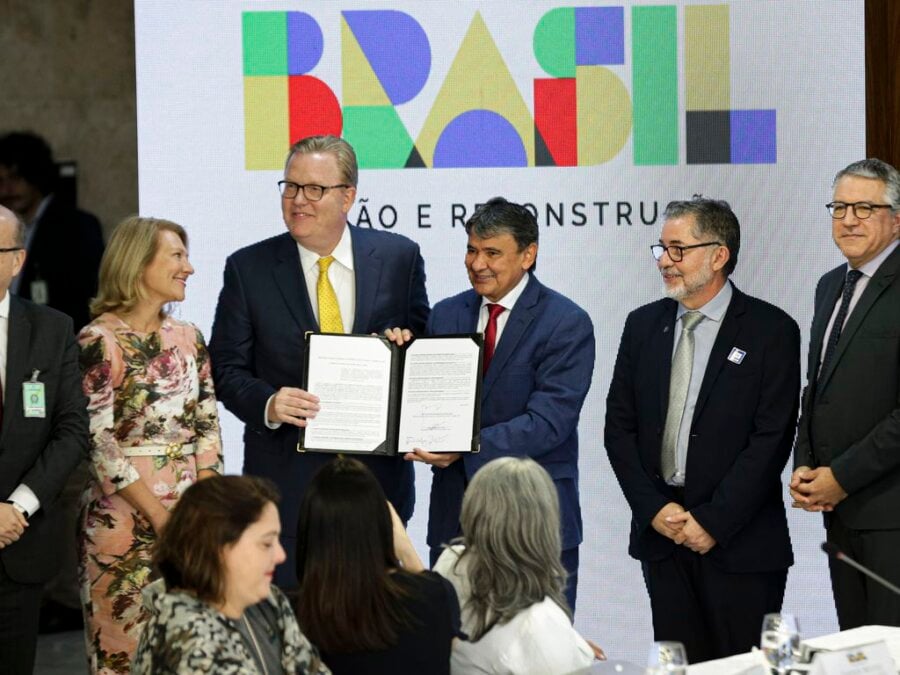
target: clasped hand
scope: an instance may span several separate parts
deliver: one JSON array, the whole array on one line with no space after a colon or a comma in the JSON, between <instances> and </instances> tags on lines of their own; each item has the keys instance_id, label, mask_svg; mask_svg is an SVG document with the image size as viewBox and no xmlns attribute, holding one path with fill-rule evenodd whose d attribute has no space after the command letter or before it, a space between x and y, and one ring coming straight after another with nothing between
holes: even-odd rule
<instances>
[{"instance_id":1,"label":"clasped hand","mask_svg":"<svg viewBox=\"0 0 900 675\"><path fill-rule=\"evenodd\" d=\"M11 504L4 503L0 503L0 550L19 540L28 526L28 521L20 511Z\"/></svg>"},{"instance_id":2,"label":"clasped hand","mask_svg":"<svg viewBox=\"0 0 900 675\"><path fill-rule=\"evenodd\" d=\"M847 493L837 481L830 467L821 467L813 469L807 466L801 466L794 470L791 477L789 488L793 508L801 508L809 512L829 512L834 510L835 506L847 497Z\"/></svg>"},{"instance_id":3,"label":"clasped hand","mask_svg":"<svg viewBox=\"0 0 900 675\"><path fill-rule=\"evenodd\" d=\"M670 501L661 509L653 519L651 524L656 531L680 545L684 545L691 550L703 555L713 548L716 543L715 539L704 529L694 517L679 504Z\"/></svg>"}]
</instances>

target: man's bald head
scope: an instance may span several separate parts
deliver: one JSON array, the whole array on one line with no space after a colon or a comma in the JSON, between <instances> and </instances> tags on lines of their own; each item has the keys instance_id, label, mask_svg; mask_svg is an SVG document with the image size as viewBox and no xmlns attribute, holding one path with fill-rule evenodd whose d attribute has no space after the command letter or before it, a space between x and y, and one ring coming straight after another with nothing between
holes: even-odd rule
<instances>
[{"instance_id":1,"label":"man's bald head","mask_svg":"<svg viewBox=\"0 0 900 675\"><path fill-rule=\"evenodd\" d=\"M6 228L12 227L11 246L20 247L24 246L25 232L24 224L20 218L12 211L4 206L0 205L0 222L3 228L3 234L6 235Z\"/></svg>"}]
</instances>

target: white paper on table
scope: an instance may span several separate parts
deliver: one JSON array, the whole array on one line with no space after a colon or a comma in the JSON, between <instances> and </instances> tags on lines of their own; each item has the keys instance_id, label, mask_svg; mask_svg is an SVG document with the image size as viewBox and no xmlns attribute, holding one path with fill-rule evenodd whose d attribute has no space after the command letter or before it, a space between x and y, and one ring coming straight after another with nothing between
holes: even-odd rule
<instances>
[{"instance_id":1,"label":"white paper on table","mask_svg":"<svg viewBox=\"0 0 900 675\"><path fill-rule=\"evenodd\" d=\"M703 662L691 665L687 669L688 675L769 675L771 671L767 660L762 651L755 648L750 652L740 654L725 658Z\"/></svg>"},{"instance_id":2,"label":"white paper on table","mask_svg":"<svg viewBox=\"0 0 900 675\"><path fill-rule=\"evenodd\" d=\"M390 347L378 338L349 338L342 336L313 334L309 341L309 362L307 372L307 390L320 399L320 411L308 423L304 435L304 447L324 450L370 452L376 450L385 440L387 427L392 353Z\"/></svg>"},{"instance_id":3,"label":"white paper on table","mask_svg":"<svg viewBox=\"0 0 900 675\"><path fill-rule=\"evenodd\" d=\"M810 675L895 675L898 670L884 641L880 641L866 645L850 647L835 651L823 651L816 654L813 660Z\"/></svg>"},{"instance_id":4,"label":"white paper on table","mask_svg":"<svg viewBox=\"0 0 900 675\"><path fill-rule=\"evenodd\" d=\"M802 641L802 647L805 652L826 651L832 651L869 644L880 641L884 641L895 664L900 665L900 627L869 625Z\"/></svg>"},{"instance_id":5,"label":"white paper on table","mask_svg":"<svg viewBox=\"0 0 900 675\"><path fill-rule=\"evenodd\" d=\"M431 452L466 452L471 451L478 380L479 346L473 339L457 338L433 338L413 341L407 348L403 381L398 452L404 454L418 448Z\"/></svg>"}]
</instances>

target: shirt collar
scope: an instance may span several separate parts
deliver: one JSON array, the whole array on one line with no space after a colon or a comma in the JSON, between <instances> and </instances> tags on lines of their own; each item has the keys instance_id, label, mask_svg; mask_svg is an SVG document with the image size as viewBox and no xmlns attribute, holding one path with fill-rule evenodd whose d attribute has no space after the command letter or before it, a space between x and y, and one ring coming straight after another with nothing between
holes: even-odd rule
<instances>
[{"instance_id":1,"label":"shirt collar","mask_svg":"<svg viewBox=\"0 0 900 675\"><path fill-rule=\"evenodd\" d=\"M524 291L532 275L527 271L521 280L504 296L495 303L482 295L482 308L489 304L497 304L502 306L508 311L512 311L517 301Z\"/></svg>"},{"instance_id":2,"label":"shirt collar","mask_svg":"<svg viewBox=\"0 0 900 675\"><path fill-rule=\"evenodd\" d=\"M882 263L897 247L900 241L895 240L890 244L880 253L872 259L857 269L869 278L873 277ZM848 262L847 265L847 271L853 269Z\"/></svg>"},{"instance_id":3,"label":"shirt collar","mask_svg":"<svg viewBox=\"0 0 900 675\"><path fill-rule=\"evenodd\" d=\"M11 294L9 290L7 290L2 301L0 301L0 318L5 319L9 319L10 307L10 296Z\"/></svg>"},{"instance_id":4,"label":"shirt collar","mask_svg":"<svg viewBox=\"0 0 900 675\"><path fill-rule=\"evenodd\" d=\"M351 238L349 225L345 225L341 238L336 246L330 255L334 257L335 261L351 271L354 270ZM297 243L300 256L301 267L305 275L313 267L317 265L320 255L308 249Z\"/></svg>"},{"instance_id":5,"label":"shirt collar","mask_svg":"<svg viewBox=\"0 0 900 675\"><path fill-rule=\"evenodd\" d=\"M714 297L704 305L696 310L701 312L705 318L719 323L723 318L733 295L732 283L728 280ZM687 312L693 310L688 310L679 302L676 314L676 322Z\"/></svg>"}]
</instances>

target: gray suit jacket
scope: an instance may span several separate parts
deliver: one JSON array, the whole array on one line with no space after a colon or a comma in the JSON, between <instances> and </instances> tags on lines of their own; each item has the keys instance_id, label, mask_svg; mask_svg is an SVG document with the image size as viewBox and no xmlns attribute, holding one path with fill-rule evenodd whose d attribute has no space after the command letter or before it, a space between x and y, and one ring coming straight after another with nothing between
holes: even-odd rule
<instances>
[{"instance_id":1,"label":"gray suit jacket","mask_svg":"<svg viewBox=\"0 0 900 675\"><path fill-rule=\"evenodd\" d=\"M58 531L60 520L49 517L57 497L69 475L88 451L88 420L78 364L78 351L71 318L54 310L11 295L2 425L0 429L0 499L6 499L20 483L25 483L40 500L41 508L29 518L29 527L18 541L0 550L0 561L9 577L18 583L41 583L52 576L59 562L56 552L59 537L75 535ZM45 387L46 414L44 418L25 418L21 383L30 380L34 370L40 371L37 378Z\"/></svg>"},{"instance_id":2,"label":"gray suit jacket","mask_svg":"<svg viewBox=\"0 0 900 675\"><path fill-rule=\"evenodd\" d=\"M841 293L846 266L842 265L824 275L818 282L809 351L808 375L795 449L795 466L830 466L837 480L849 495L834 511L846 526L856 529L900 529L900 246L882 264L867 286L845 325L828 369L816 378L828 322Z\"/></svg>"}]
</instances>

